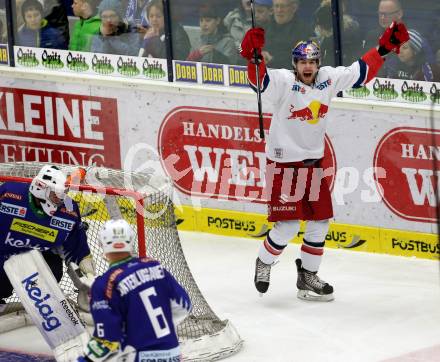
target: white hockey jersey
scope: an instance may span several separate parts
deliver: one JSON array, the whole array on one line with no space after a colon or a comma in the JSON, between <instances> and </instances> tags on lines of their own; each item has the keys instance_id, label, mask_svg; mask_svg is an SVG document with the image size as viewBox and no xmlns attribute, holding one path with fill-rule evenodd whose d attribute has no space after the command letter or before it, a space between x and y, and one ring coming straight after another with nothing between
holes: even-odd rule
<instances>
[{"instance_id":1,"label":"white hockey jersey","mask_svg":"<svg viewBox=\"0 0 440 362\"><path fill-rule=\"evenodd\" d=\"M293 162L308 159L318 159L324 156L324 139L327 122L327 114L331 99L344 89L361 87L367 78L368 66L362 59L347 67L332 67L324 66L319 69L315 83L309 87L297 79L292 71L285 69L279 69L268 70L261 85L263 104L270 101L273 106L273 114L268 136L266 140L266 154L269 159L278 162ZM251 88L257 89L251 84Z\"/></svg>"}]
</instances>

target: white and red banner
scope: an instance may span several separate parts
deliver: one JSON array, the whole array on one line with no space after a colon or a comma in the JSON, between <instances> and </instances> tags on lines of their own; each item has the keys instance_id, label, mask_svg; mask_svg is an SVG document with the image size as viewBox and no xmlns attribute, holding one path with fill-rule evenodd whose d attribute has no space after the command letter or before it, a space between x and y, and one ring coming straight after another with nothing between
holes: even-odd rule
<instances>
[{"instance_id":1,"label":"white and red banner","mask_svg":"<svg viewBox=\"0 0 440 362\"><path fill-rule=\"evenodd\" d=\"M377 146L374 159L375 167L383 168L387 173L387 178L378 178L377 181L383 190L383 201L393 213L404 219L430 223L434 223L436 219L436 209L438 205L435 194L435 190L439 185L439 177L440 171L434 169L433 162L438 162L440 155L440 130L410 127L398 127L392 129L384 135Z\"/></svg>"},{"instance_id":2,"label":"white and red banner","mask_svg":"<svg viewBox=\"0 0 440 362\"><path fill-rule=\"evenodd\" d=\"M121 168L120 142L118 128L118 115L117 102L115 98L94 97L75 94L70 94L36 90L0 87L0 162L32 161L87 165L103 165L114 168Z\"/></svg>"}]
</instances>

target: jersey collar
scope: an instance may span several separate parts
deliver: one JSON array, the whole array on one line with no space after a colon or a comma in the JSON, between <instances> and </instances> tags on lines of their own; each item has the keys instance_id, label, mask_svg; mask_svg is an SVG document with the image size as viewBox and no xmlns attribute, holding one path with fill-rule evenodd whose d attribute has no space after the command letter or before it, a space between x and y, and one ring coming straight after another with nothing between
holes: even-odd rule
<instances>
[{"instance_id":1,"label":"jersey collar","mask_svg":"<svg viewBox=\"0 0 440 362\"><path fill-rule=\"evenodd\" d=\"M113 267L118 266L127 262L133 259L133 257L131 256L128 257L123 259L112 263L108 266Z\"/></svg>"}]
</instances>

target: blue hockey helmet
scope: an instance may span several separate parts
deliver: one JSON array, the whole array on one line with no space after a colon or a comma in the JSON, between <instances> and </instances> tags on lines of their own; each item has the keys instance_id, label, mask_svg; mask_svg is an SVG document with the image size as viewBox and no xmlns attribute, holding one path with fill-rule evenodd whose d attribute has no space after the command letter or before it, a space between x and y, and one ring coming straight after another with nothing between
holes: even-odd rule
<instances>
[{"instance_id":1,"label":"blue hockey helmet","mask_svg":"<svg viewBox=\"0 0 440 362\"><path fill-rule=\"evenodd\" d=\"M320 66L321 54L320 47L315 41L309 40L307 41L299 41L296 45L292 50L292 64L295 69L296 65L297 60L317 60L318 67Z\"/></svg>"}]
</instances>

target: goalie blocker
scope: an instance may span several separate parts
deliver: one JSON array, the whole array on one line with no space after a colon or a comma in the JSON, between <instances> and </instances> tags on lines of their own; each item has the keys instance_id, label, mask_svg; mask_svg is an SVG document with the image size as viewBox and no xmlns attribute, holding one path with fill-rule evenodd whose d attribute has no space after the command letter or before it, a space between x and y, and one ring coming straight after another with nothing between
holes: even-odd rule
<instances>
[{"instance_id":1,"label":"goalie blocker","mask_svg":"<svg viewBox=\"0 0 440 362\"><path fill-rule=\"evenodd\" d=\"M12 256L4 263L4 269L9 279L28 314L48 344L54 352L55 357L58 362L64 362L76 360L81 354L89 339L89 335L82 321L63 294L47 264L39 251L33 250L28 252Z\"/></svg>"}]
</instances>

